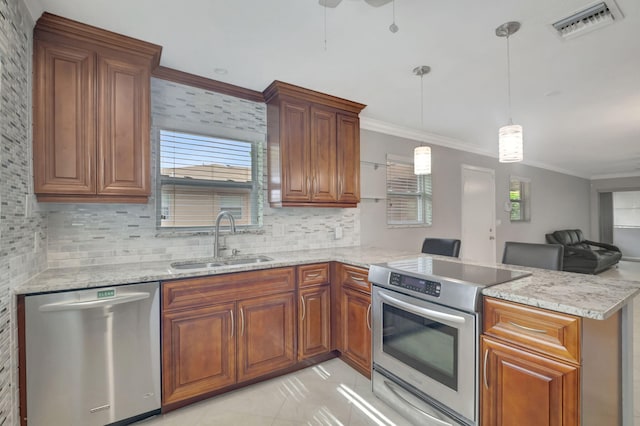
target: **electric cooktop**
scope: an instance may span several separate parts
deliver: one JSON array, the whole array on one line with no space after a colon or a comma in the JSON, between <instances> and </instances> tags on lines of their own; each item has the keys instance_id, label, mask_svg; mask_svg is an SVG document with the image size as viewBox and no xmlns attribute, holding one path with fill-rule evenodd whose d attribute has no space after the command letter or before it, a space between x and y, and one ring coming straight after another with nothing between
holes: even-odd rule
<instances>
[{"instance_id":1,"label":"electric cooktop","mask_svg":"<svg viewBox=\"0 0 640 426\"><path fill-rule=\"evenodd\" d=\"M396 291L447 306L471 312L478 312L480 308L480 295L482 288L511 281L531 275L529 272L454 262L424 256L415 258L372 265L369 270L369 281L376 286Z\"/></svg>"},{"instance_id":2,"label":"electric cooktop","mask_svg":"<svg viewBox=\"0 0 640 426\"><path fill-rule=\"evenodd\" d=\"M453 280L464 283L481 287L485 287L503 283L527 276L532 274L528 272L483 266L442 260L429 257L420 257L418 258L390 262L385 264L388 268L425 276L435 279L439 278L449 280Z\"/></svg>"}]
</instances>

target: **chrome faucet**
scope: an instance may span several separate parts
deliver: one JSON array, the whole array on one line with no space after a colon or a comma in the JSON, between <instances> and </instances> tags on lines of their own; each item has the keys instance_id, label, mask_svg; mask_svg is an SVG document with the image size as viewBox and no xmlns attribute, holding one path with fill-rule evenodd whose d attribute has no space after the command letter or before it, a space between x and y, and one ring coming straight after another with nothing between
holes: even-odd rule
<instances>
[{"instance_id":1,"label":"chrome faucet","mask_svg":"<svg viewBox=\"0 0 640 426\"><path fill-rule=\"evenodd\" d=\"M215 227L214 248L214 258L219 258L219 241L220 227L220 223L223 217L227 217L229 219L231 231L232 234L236 232L235 222L234 218L230 212L226 211L222 211L217 215Z\"/></svg>"}]
</instances>

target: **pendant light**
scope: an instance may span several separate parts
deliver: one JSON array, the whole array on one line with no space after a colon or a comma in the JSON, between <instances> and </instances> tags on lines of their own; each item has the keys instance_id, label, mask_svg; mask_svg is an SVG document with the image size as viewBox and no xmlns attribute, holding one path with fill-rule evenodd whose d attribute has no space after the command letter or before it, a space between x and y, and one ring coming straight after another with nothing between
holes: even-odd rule
<instances>
[{"instance_id":1,"label":"pendant light","mask_svg":"<svg viewBox=\"0 0 640 426\"><path fill-rule=\"evenodd\" d=\"M393 19L392 23L389 27L390 32L394 33L398 32L399 28L396 24L395 21L395 0L392 1L393 15Z\"/></svg>"},{"instance_id":2,"label":"pendant light","mask_svg":"<svg viewBox=\"0 0 640 426\"><path fill-rule=\"evenodd\" d=\"M505 163L514 162L518 162L523 160L523 130L521 125L514 125L511 116L511 93L510 70L510 60L509 37L520 29L520 22L511 21L503 24L496 28L495 33L498 37L505 37L507 41L507 74L508 104L509 124L499 129L499 162Z\"/></svg>"},{"instance_id":3,"label":"pendant light","mask_svg":"<svg viewBox=\"0 0 640 426\"><path fill-rule=\"evenodd\" d=\"M421 175L431 174L431 148L427 146L419 146L414 149L414 174ZM429 66L423 65L424 66L419 66L413 69L413 73L421 77L421 127L424 127L423 123L424 117L424 105L423 82L424 75L429 73L431 69Z\"/></svg>"}]
</instances>

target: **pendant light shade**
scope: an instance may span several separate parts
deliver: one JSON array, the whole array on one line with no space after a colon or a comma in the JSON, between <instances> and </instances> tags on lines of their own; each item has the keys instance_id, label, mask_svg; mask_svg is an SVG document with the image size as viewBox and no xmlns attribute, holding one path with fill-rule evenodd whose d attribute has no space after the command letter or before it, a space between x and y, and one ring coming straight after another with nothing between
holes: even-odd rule
<instances>
[{"instance_id":1,"label":"pendant light shade","mask_svg":"<svg viewBox=\"0 0 640 426\"><path fill-rule=\"evenodd\" d=\"M431 174L431 148L427 146L419 146L414 149L414 175L426 175ZM424 120L424 100L423 79L424 75L428 74L431 70L430 66L422 65L424 66L419 66L413 69L414 74L421 77L421 114L420 118L421 122L421 127L424 127L423 118Z\"/></svg>"},{"instance_id":2,"label":"pendant light shade","mask_svg":"<svg viewBox=\"0 0 640 426\"><path fill-rule=\"evenodd\" d=\"M507 163L512 162L518 162L523 160L523 133L522 126L511 124L510 125L504 126L499 129L499 162Z\"/></svg>"},{"instance_id":3,"label":"pendant light shade","mask_svg":"<svg viewBox=\"0 0 640 426\"><path fill-rule=\"evenodd\" d=\"M521 125L513 125L511 118L511 89L510 66L510 60L509 37L520 29L520 23L513 21L502 24L495 30L496 36L506 38L507 44L507 84L508 102L509 124L499 129L499 162L505 163L514 162L519 162L523 160L523 129Z\"/></svg>"},{"instance_id":4,"label":"pendant light shade","mask_svg":"<svg viewBox=\"0 0 640 426\"><path fill-rule=\"evenodd\" d=\"M422 175L431 174L431 148L427 146L419 146L414 149L414 174L418 175Z\"/></svg>"}]
</instances>

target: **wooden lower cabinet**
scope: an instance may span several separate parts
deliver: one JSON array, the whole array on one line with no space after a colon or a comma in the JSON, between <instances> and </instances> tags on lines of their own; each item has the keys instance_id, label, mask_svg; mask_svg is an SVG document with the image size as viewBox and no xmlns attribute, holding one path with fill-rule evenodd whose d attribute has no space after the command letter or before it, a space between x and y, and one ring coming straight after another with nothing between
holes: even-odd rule
<instances>
[{"instance_id":1,"label":"wooden lower cabinet","mask_svg":"<svg viewBox=\"0 0 640 426\"><path fill-rule=\"evenodd\" d=\"M294 292L239 301L237 307L240 319L238 335L238 382L249 380L291 366L296 362L295 339L295 303Z\"/></svg>"},{"instance_id":2,"label":"wooden lower cabinet","mask_svg":"<svg viewBox=\"0 0 640 426\"><path fill-rule=\"evenodd\" d=\"M287 369L296 363L297 344L296 327L296 300L294 268L276 268L268 270L174 280L162 284L162 398L163 410L167 411L237 386L241 383L265 377Z\"/></svg>"},{"instance_id":3,"label":"wooden lower cabinet","mask_svg":"<svg viewBox=\"0 0 640 426\"><path fill-rule=\"evenodd\" d=\"M350 288L343 287L341 291L341 348L342 358L367 377L371 376L371 296L363 292L354 290Z\"/></svg>"},{"instance_id":4,"label":"wooden lower cabinet","mask_svg":"<svg viewBox=\"0 0 640 426\"><path fill-rule=\"evenodd\" d=\"M330 285L303 288L299 290L298 357L301 360L331 351L331 292Z\"/></svg>"},{"instance_id":5,"label":"wooden lower cabinet","mask_svg":"<svg viewBox=\"0 0 640 426\"><path fill-rule=\"evenodd\" d=\"M192 310L167 313L163 316L163 402L167 404L190 398L194 396L231 385L236 382L236 350L234 324L235 303L226 303L209 307Z\"/></svg>"},{"instance_id":6,"label":"wooden lower cabinet","mask_svg":"<svg viewBox=\"0 0 640 426\"><path fill-rule=\"evenodd\" d=\"M571 364L562 362L505 344L483 335L481 341L481 352L483 359L483 366L481 386L482 426L564 426L579 425L579 405L580 397L579 386L580 368Z\"/></svg>"}]
</instances>

